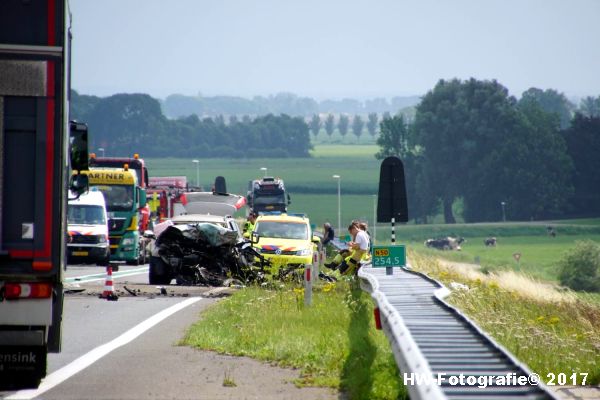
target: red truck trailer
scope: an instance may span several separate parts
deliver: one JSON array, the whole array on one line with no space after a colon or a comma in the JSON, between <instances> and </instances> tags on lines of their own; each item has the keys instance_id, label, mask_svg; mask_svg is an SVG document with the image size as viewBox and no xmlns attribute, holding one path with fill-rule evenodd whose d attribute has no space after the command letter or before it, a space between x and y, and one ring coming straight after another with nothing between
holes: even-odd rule
<instances>
[{"instance_id":1,"label":"red truck trailer","mask_svg":"<svg viewBox=\"0 0 600 400\"><path fill-rule=\"evenodd\" d=\"M47 352L59 352L61 347L61 325L63 305L63 273L65 261L67 187L70 179L79 184L79 194L85 190L87 176L77 175L71 178L68 149L70 144L77 153L71 154L73 167L82 170L87 168L87 128L82 124L70 124L74 134L69 142L69 58L70 39L68 11L64 0L43 0L31 1L8 0L0 2L0 297L0 388L36 387L46 373Z\"/></svg>"}]
</instances>

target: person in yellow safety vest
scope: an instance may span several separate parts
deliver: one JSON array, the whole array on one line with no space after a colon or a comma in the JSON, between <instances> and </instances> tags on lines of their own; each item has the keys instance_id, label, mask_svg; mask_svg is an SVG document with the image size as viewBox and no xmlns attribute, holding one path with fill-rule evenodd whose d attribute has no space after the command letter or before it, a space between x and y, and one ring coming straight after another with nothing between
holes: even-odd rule
<instances>
[{"instance_id":1,"label":"person in yellow safety vest","mask_svg":"<svg viewBox=\"0 0 600 400\"><path fill-rule=\"evenodd\" d=\"M158 193L154 192L150 201L148 201L149 207L153 218L159 218L160 220L160 216L158 216L158 209L160 205L160 201L158 198Z\"/></svg>"},{"instance_id":2,"label":"person in yellow safety vest","mask_svg":"<svg viewBox=\"0 0 600 400\"><path fill-rule=\"evenodd\" d=\"M359 261L369 258L370 240L366 231L361 229L358 222L352 222L348 228L349 233L352 235L353 239L349 244L350 254L342 252L334 257L331 263L325 264L326 267L334 270L337 269L341 274L346 275L355 274L360 266Z\"/></svg>"},{"instance_id":3,"label":"person in yellow safety vest","mask_svg":"<svg viewBox=\"0 0 600 400\"><path fill-rule=\"evenodd\" d=\"M257 216L257 214L253 212L251 212L248 216L246 221L244 225L243 232L245 234L251 235L254 230Z\"/></svg>"}]
</instances>

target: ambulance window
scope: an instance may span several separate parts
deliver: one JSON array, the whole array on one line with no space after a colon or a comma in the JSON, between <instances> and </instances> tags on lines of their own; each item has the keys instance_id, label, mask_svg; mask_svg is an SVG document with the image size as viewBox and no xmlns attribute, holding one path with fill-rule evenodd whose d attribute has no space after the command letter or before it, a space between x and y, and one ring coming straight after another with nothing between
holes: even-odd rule
<instances>
[{"instance_id":1,"label":"ambulance window","mask_svg":"<svg viewBox=\"0 0 600 400\"><path fill-rule=\"evenodd\" d=\"M67 220L68 224L81 225L95 225L106 224L105 214L103 209L101 206L87 205L68 205L68 211Z\"/></svg>"}]
</instances>

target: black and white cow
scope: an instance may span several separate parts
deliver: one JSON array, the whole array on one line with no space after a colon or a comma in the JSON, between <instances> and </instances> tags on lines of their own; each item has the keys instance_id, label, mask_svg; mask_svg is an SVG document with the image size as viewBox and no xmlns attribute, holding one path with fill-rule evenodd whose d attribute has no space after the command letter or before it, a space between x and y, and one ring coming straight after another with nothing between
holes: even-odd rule
<instances>
[{"instance_id":1,"label":"black and white cow","mask_svg":"<svg viewBox=\"0 0 600 400\"><path fill-rule=\"evenodd\" d=\"M485 246L491 247L495 247L497 243L497 241L496 237L489 237L485 239L484 238L484 242Z\"/></svg>"},{"instance_id":2,"label":"black and white cow","mask_svg":"<svg viewBox=\"0 0 600 400\"><path fill-rule=\"evenodd\" d=\"M464 243L465 239L461 237L453 238L455 237L446 237L444 238L429 239L424 242L426 247L433 248L440 250L461 250L460 244Z\"/></svg>"}]
</instances>

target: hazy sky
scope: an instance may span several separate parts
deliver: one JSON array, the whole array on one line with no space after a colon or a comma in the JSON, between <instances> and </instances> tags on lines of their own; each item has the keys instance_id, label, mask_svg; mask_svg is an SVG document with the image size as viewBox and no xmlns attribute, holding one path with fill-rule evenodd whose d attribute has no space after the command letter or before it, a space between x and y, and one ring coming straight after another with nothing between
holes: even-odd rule
<instances>
[{"instance_id":1,"label":"hazy sky","mask_svg":"<svg viewBox=\"0 0 600 400\"><path fill-rule=\"evenodd\" d=\"M342 0L71 0L73 40L73 87L81 93L105 96L120 92L144 92L160 98L173 93L189 94L255 96L287 91L320 99L345 97L364 98L422 94L431 89L440 78L461 78L496 79L517 96L529 87L554 88L571 96L600 95L600 1L596 0L372 0L366 1Z\"/></svg>"}]
</instances>

